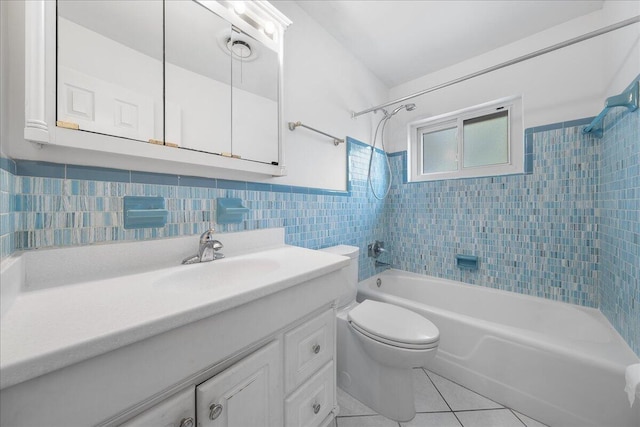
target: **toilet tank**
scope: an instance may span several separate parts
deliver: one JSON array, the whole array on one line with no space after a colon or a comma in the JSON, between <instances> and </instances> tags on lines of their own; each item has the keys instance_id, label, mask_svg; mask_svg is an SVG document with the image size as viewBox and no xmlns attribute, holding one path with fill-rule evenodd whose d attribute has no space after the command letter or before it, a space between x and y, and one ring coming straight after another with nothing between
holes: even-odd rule
<instances>
[{"instance_id":1,"label":"toilet tank","mask_svg":"<svg viewBox=\"0 0 640 427\"><path fill-rule=\"evenodd\" d=\"M354 301L357 293L359 254L359 248L354 246L342 245L338 245L321 249L322 251L344 256L349 257L351 260L348 266L343 268L341 272L341 276L345 283L345 288L338 300L338 307L344 306Z\"/></svg>"}]
</instances>

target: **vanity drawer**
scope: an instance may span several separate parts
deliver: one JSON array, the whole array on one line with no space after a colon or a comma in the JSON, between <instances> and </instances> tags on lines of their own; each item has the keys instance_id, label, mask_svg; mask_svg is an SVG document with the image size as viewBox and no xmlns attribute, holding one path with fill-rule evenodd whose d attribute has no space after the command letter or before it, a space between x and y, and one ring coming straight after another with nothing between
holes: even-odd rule
<instances>
[{"instance_id":1,"label":"vanity drawer","mask_svg":"<svg viewBox=\"0 0 640 427\"><path fill-rule=\"evenodd\" d=\"M195 394L193 388L188 388L183 391L176 394L170 397L121 425L119 427L142 427L147 426L170 427L195 427Z\"/></svg>"},{"instance_id":2,"label":"vanity drawer","mask_svg":"<svg viewBox=\"0 0 640 427\"><path fill-rule=\"evenodd\" d=\"M286 333L284 339L285 347L285 394L289 393L301 384L323 365L333 358L335 342L335 311L331 309L310 320L296 328Z\"/></svg>"},{"instance_id":3,"label":"vanity drawer","mask_svg":"<svg viewBox=\"0 0 640 427\"><path fill-rule=\"evenodd\" d=\"M306 383L285 400L285 427L315 427L320 426L327 416L333 410L335 398L335 371L333 361L330 361Z\"/></svg>"}]
</instances>

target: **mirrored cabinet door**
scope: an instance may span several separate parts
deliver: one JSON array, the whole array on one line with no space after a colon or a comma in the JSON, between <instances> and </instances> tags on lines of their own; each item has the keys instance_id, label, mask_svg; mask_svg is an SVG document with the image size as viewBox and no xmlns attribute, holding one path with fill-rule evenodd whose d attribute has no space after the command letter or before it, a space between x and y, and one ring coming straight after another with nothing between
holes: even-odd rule
<instances>
[{"instance_id":1,"label":"mirrored cabinet door","mask_svg":"<svg viewBox=\"0 0 640 427\"><path fill-rule=\"evenodd\" d=\"M279 62L278 53L246 34L234 29L227 46L230 53L232 66L232 153L245 159L272 164L277 164L279 157L279 106Z\"/></svg>"},{"instance_id":2,"label":"mirrored cabinet door","mask_svg":"<svg viewBox=\"0 0 640 427\"><path fill-rule=\"evenodd\" d=\"M226 51L226 41L231 31L231 24L195 1L167 0L165 4L165 70L166 80L165 84L166 96L165 110L166 142L183 148L218 154L228 154L232 153L231 138L231 60Z\"/></svg>"},{"instance_id":3,"label":"mirrored cabinet door","mask_svg":"<svg viewBox=\"0 0 640 427\"><path fill-rule=\"evenodd\" d=\"M135 1L57 0L57 121L71 124L65 126L76 126L81 130L110 135L142 141L163 140L163 2L159 0Z\"/></svg>"}]
</instances>

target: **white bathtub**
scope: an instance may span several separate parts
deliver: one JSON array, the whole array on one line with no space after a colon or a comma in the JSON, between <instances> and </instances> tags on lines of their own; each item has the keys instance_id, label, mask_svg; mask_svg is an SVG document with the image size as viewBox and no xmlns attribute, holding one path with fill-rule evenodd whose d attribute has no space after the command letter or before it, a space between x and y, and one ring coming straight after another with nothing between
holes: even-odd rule
<instances>
[{"instance_id":1,"label":"white bathtub","mask_svg":"<svg viewBox=\"0 0 640 427\"><path fill-rule=\"evenodd\" d=\"M623 389L625 385L624 371L627 365L640 362L638 358L598 310L539 298L395 270L389 270L358 284L358 300L371 299L400 305L419 313L433 322L440 330L440 344L436 358L429 367L433 371L505 405L535 418L551 426L640 427L640 401L631 410Z\"/></svg>"}]
</instances>

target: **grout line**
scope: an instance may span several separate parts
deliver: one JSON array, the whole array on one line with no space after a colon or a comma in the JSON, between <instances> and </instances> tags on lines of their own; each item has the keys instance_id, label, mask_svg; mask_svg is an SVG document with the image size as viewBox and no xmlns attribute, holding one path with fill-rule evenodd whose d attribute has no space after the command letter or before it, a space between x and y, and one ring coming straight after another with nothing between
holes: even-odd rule
<instances>
[{"instance_id":1,"label":"grout line","mask_svg":"<svg viewBox=\"0 0 640 427\"><path fill-rule=\"evenodd\" d=\"M526 427L527 427L526 423L511 409L509 407L509 409L516 418Z\"/></svg>"},{"instance_id":2,"label":"grout line","mask_svg":"<svg viewBox=\"0 0 640 427\"><path fill-rule=\"evenodd\" d=\"M460 425L460 426L464 427L462 423L456 414L452 409L448 402L442 394L436 385L428 374L428 372L425 368L421 368L426 375L429 380L432 384L443 400Z\"/></svg>"},{"instance_id":3,"label":"grout line","mask_svg":"<svg viewBox=\"0 0 640 427\"><path fill-rule=\"evenodd\" d=\"M487 408L490 409L510 409L501 403L487 397L469 388L457 383L456 382L444 377L439 375L434 372L433 371L434 374L439 376L454 384L455 384L486 399L489 400L494 403L502 406L502 408ZM425 370L427 374L427 377L429 372Z\"/></svg>"}]
</instances>

